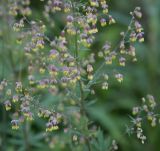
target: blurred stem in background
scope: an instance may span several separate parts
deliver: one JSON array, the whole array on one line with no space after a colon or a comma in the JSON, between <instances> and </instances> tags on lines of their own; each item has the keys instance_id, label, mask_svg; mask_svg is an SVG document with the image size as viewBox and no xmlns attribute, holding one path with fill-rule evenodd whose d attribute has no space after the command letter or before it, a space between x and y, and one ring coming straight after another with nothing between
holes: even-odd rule
<instances>
[{"instance_id":1,"label":"blurred stem in background","mask_svg":"<svg viewBox=\"0 0 160 151\"><path fill-rule=\"evenodd\" d=\"M160 77L159 62L160 55L159 48L159 35L160 37L159 29L160 21L159 17L160 9L159 0L147 0L143 1L145 7L144 8L147 15L147 19L146 22L148 26L148 28L147 26L148 31L145 31L148 33L147 38L148 41L147 41L146 45L148 49L147 50L147 66L149 66L145 69L148 69L147 73L149 77L149 85L148 92L151 93L157 97L159 97L160 92L159 91L159 75ZM152 150L157 150L156 146L154 145L156 141L159 137L157 138L157 131L152 131L154 132L150 133L150 137L149 141L151 141L150 144L147 145L148 147L147 151ZM147 130L149 134L150 129L148 128Z\"/></svg>"},{"instance_id":2,"label":"blurred stem in background","mask_svg":"<svg viewBox=\"0 0 160 151\"><path fill-rule=\"evenodd\" d=\"M23 128L24 142L25 151L30 151L30 147L29 138L29 124L26 120Z\"/></svg>"},{"instance_id":3,"label":"blurred stem in background","mask_svg":"<svg viewBox=\"0 0 160 151\"><path fill-rule=\"evenodd\" d=\"M3 116L2 123L3 124L2 129L3 129L2 132L3 133L2 135L1 148L0 146L1 150L2 151L6 151L6 123L7 121L6 116L6 112L4 107L2 107L2 112Z\"/></svg>"},{"instance_id":4,"label":"blurred stem in background","mask_svg":"<svg viewBox=\"0 0 160 151\"><path fill-rule=\"evenodd\" d=\"M146 31L148 34L148 41L147 45L148 51L146 52L148 56L147 58L148 62L147 64L148 68L148 72L150 79L150 86L148 91L156 94L153 95L159 96L157 95L160 93L156 91L159 90L155 88L157 88L157 75L156 71L158 70L159 66L159 61L158 59L160 55L159 54L159 41L158 43L159 29L160 22L159 17L159 9L158 0L147 0L143 1L146 14L147 14L147 20L148 30L150 31Z\"/></svg>"},{"instance_id":5,"label":"blurred stem in background","mask_svg":"<svg viewBox=\"0 0 160 151\"><path fill-rule=\"evenodd\" d=\"M3 35L8 35L6 34L7 28L7 26L5 26L6 20L7 20L5 15L2 19L1 17L2 24L1 43L0 58L1 56L1 69L0 80L4 79L5 67L5 63L6 63L5 59L6 51L4 51L5 49L5 42L7 39L7 37ZM0 107L1 105L2 104L2 126L1 139L0 150L5 151L6 149L7 140L6 139L6 131L7 121L6 112L4 107L3 104L0 101ZM6 6L5 4L5 0L2 0L2 5ZM4 96L1 96L1 93L0 95L0 100L1 98L2 97ZM5 12L5 7L4 10ZM4 22L4 26L3 24Z\"/></svg>"}]
</instances>

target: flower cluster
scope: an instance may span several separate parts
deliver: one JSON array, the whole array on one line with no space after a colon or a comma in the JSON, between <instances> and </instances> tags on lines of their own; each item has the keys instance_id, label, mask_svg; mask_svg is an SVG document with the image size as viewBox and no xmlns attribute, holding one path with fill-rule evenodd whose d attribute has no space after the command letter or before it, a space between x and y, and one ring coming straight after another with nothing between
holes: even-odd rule
<instances>
[{"instance_id":1,"label":"flower cluster","mask_svg":"<svg viewBox=\"0 0 160 151\"><path fill-rule=\"evenodd\" d=\"M7 6L9 9L9 14L13 16L17 16L19 14L23 14L21 15L27 16L31 15L32 11L31 13L31 10L29 6L30 4L30 0L9 0L7 4L9 4Z\"/></svg>"},{"instance_id":2,"label":"flower cluster","mask_svg":"<svg viewBox=\"0 0 160 151\"><path fill-rule=\"evenodd\" d=\"M133 124L132 128L130 129L132 134L134 131L137 135L137 138L141 140L141 141L143 144L146 139L146 137L143 133L143 125L147 120L153 128L154 127L155 127L159 121L159 115L156 110L157 104L153 96L151 95L147 95L146 98L142 98L142 105L138 106L133 108L132 114L133 114L132 120Z\"/></svg>"},{"instance_id":3,"label":"flower cluster","mask_svg":"<svg viewBox=\"0 0 160 151\"><path fill-rule=\"evenodd\" d=\"M27 89L23 87L21 82L16 82L15 84L15 88L13 89L8 88L10 83L9 84L6 80L2 80L0 85L1 91L6 91L5 99L4 104L6 111L10 111L11 110L15 112L13 115L13 120L11 121L12 129L13 129L17 130L19 127L21 122L22 123L25 121L30 121L34 120L34 116L40 116L38 117L48 118L48 121L46 131L49 131L58 129L57 123L61 122L62 116L60 113L54 112L40 108L39 111L32 112L35 110L33 109L37 107L34 99L32 96L34 91L33 89ZM51 125L52 123L52 127Z\"/></svg>"},{"instance_id":4,"label":"flower cluster","mask_svg":"<svg viewBox=\"0 0 160 151\"><path fill-rule=\"evenodd\" d=\"M63 87L71 85L72 86L83 77L87 77L88 81L94 81L94 68L95 58L96 54L92 53L89 57L85 58L78 58L79 50L81 50L81 47L91 47L95 40L96 34L99 30L97 25L99 21L103 27L108 24L109 25L115 23L114 18L109 14L107 2L103 0L99 1L90 1L82 7L81 5L79 6L77 2L68 1L52 0L54 1L49 0L45 7L45 13L48 16L52 15L49 13L55 13L64 11L66 14L66 24L63 30L61 31L60 36L54 38L53 40L47 37L44 32L45 32L46 27L43 22L38 23L34 21L29 21L24 17L19 23L15 23L14 29L17 31L24 27L24 20L30 25L30 31L22 32L23 38L27 37L32 40L26 44L25 48L24 48L30 62L28 69L29 73L28 78L31 85L36 84L38 88L48 88L54 92L58 91L59 87L56 83L61 83L60 85ZM126 55L133 56L133 60L136 61L136 57L135 49L133 43L138 39L141 43L143 40L143 29L138 20L138 19L142 17L139 6L132 13L131 11L132 18L129 26L127 31L121 33L122 37L119 48L114 49L108 41L104 45L101 52L100 50L97 55L101 58L104 58L106 64L108 65L112 64L115 59L119 58L119 66L125 66L126 62ZM123 75L116 71L115 76L118 82L123 82ZM45 49L45 41L50 43L51 49L50 51L40 51ZM106 81L102 83L102 89L108 89L108 82ZM35 79L35 73L39 73L41 76L40 80ZM73 44L75 51L71 50L69 46ZM73 43L67 38L74 38ZM101 7L102 14L98 11ZM135 37L133 41L133 33L134 33ZM141 38L137 35L142 35ZM65 10L66 6L68 11ZM80 8L83 11L79 11ZM79 64L82 63L82 66Z\"/></svg>"}]
</instances>

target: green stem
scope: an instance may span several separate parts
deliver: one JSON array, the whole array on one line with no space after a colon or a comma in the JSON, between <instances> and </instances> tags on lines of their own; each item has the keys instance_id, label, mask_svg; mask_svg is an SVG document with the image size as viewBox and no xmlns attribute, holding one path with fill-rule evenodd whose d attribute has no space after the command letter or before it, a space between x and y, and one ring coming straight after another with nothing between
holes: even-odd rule
<instances>
[{"instance_id":1,"label":"green stem","mask_svg":"<svg viewBox=\"0 0 160 151\"><path fill-rule=\"evenodd\" d=\"M1 145L2 151L4 151L6 150L6 131L1 132L3 133L2 146ZM6 112L4 108L4 106L2 110L3 110L3 127L5 130L6 126Z\"/></svg>"},{"instance_id":2,"label":"green stem","mask_svg":"<svg viewBox=\"0 0 160 151\"><path fill-rule=\"evenodd\" d=\"M30 151L29 138L28 134L29 132L29 126L27 122L28 121L25 121L23 131L24 139L25 151Z\"/></svg>"},{"instance_id":3,"label":"green stem","mask_svg":"<svg viewBox=\"0 0 160 151\"><path fill-rule=\"evenodd\" d=\"M80 69L79 65L80 63L78 62L80 62L79 58L78 47L78 35L76 22L74 20L74 27L76 28L76 32L74 41L75 47L75 54L77 69L79 70ZM78 84L79 82L79 84L81 96L80 101L80 110L83 116L84 114L85 116L85 112L84 99L83 84L81 80L79 80ZM71 0L72 5L72 9L74 18L76 18L75 14L75 10L73 0Z\"/></svg>"},{"instance_id":4,"label":"green stem","mask_svg":"<svg viewBox=\"0 0 160 151\"><path fill-rule=\"evenodd\" d=\"M84 94L83 90L82 83L80 80L79 82L80 89L81 95L80 103L81 107L80 105L81 110L81 114L84 115L86 114L85 110L84 101Z\"/></svg>"},{"instance_id":5,"label":"green stem","mask_svg":"<svg viewBox=\"0 0 160 151\"><path fill-rule=\"evenodd\" d=\"M88 149L88 151L91 151L91 146L88 138L86 138L86 142Z\"/></svg>"},{"instance_id":6,"label":"green stem","mask_svg":"<svg viewBox=\"0 0 160 151\"><path fill-rule=\"evenodd\" d=\"M84 104L85 98L83 88L83 81L82 83L81 79L77 82L79 83L80 93L80 111L82 115L82 116L86 116L85 106ZM74 27L76 28L76 32L74 41L75 45L75 54L77 69L80 70L80 62L78 50L78 35L76 22L74 20ZM90 143L87 137L85 137L85 141L88 148L88 151L91 151L91 148ZM72 5L72 9L74 18L76 18L75 14L75 10L73 0L71 0Z\"/></svg>"}]
</instances>

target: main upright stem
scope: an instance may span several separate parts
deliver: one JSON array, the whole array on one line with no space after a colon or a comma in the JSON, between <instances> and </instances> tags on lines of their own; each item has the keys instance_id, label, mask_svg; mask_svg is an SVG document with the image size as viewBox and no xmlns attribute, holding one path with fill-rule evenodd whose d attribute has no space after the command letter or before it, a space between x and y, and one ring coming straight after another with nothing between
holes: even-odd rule
<instances>
[{"instance_id":1,"label":"main upright stem","mask_svg":"<svg viewBox=\"0 0 160 151\"><path fill-rule=\"evenodd\" d=\"M76 61L77 69L80 70L79 63L80 63L78 49L78 35L76 22L74 20L74 25L76 32L74 40L75 48L75 57ZM81 79L78 81L79 84L81 96L80 101L80 110L83 116L84 114L85 116L85 109L84 102L84 98L83 85ZM71 0L72 5L72 9L74 18L76 18L75 15L75 8L73 0Z\"/></svg>"},{"instance_id":2,"label":"main upright stem","mask_svg":"<svg viewBox=\"0 0 160 151\"><path fill-rule=\"evenodd\" d=\"M86 115L84 102L85 100L85 98L83 88L83 83L81 79L78 81L78 82L80 90L80 111L83 117L84 116ZM75 20L74 21L74 25L76 32L74 40L75 48L75 57L76 61L77 69L80 70L80 62L78 50L78 35L77 26ZM85 141L88 148L88 151L91 151L91 148L89 140L87 136L85 136ZM75 15L75 9L74 5L73 0L71 0L72 5L72 9L73 13L75 19L76 18Z\"/></svg>"}]
</instances>

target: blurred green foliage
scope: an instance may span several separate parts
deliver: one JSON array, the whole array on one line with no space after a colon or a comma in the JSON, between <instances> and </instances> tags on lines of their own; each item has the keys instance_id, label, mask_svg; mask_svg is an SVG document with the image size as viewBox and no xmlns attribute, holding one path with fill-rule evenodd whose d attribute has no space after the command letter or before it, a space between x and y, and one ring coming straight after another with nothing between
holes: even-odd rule
<instances>
[{"instance_id":1,"label":"blurred green foliage","mask_svg":"<svg viewBox=\"0 0 160 151\"><path fill-rule=\"evenodd\" d=\"M129 12L134 9L135 6L141 6L143 13L143 22L142 24L145 30L145 43L136 45L138 61L134 64L128 63L127 67L121 71L125 76L123 84L117 84L114 79L110 79L109 91L103 91L97 87L97 97L96 104L89 108L88 114L96 123L101 125L101 127L104 131L106 136L110 135L118 141L120 150L125 151L159 151L160 127L154 128L151 129L149 125L145 124L145 132L147 136L147 141L145 145L143 145L137 140L135 136L129 136L126 132L126 125L130 123L130 119L128 115L130 114L133 106L140 103L139 99L149 93L153 95L157 100L160 99L160 53L159 49L160 37L160 0L124 0L116 1L111 0L109 5L113 15L117 19L117 24L110 28L106 28L103 34L99 34L93 51L98 51L95 46L101 45L106 39L116 45L119 37L119 33L124 30L128 24L130 19ZM33 125L26 125L26 129L22 128L18 133L11 130L10 127L10 121L4 110L2 103L0 106L0 151L12 151L16 150L20 151L24 150L26 143L29 145L29 151L47 151L52 150L59 151L61 144L63 147L63 140L68 138L63 133L59 132L59 134L54 133L51 135L57 138L59 135L63 135L63 139L58 142L54 148L50 149L48 144L52 144L44 139L44 125L43 121L37 119ZM17 61L21 54L14 51L22 49L15 47L15 42L14 35L11 33L6 33L6 39L4 39L10 43L10 48L12 48L13 53L13 60L9 60L11 54L7 51L3 51L4 43L0 42L0 72L4 72L5 77L9 77L13 66L15 66L15 73L21 68L19 63ZM33 18L41 19L42 15L43 3L35 0L36 1L32 1L32 8L34 9ZM43 99L45 100L44 104L49 106L52 102L50 96L45 95ZM103 151L105 150L103 135L99 143L94 145L101 145ZM48 31L48 34L52 34L56 35L59 30L57 27L57 29ZM63 21L59 19L59 16L55 16L60 29ZM7 32L11 32L3 26L3 23L0 17L0 28L4 28ZM24 76L25 78L25 62L21 65L22 67ZM68 149L64 147L63 151L68 151ZM2 66L5 66L4 71L2 71ZM25 143L26 136L28 142ZM97 60L97 68L99 64ZM107 71L107 68L103 69Z\"/></svg>"}]
</instances>

